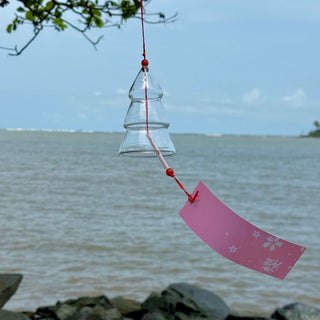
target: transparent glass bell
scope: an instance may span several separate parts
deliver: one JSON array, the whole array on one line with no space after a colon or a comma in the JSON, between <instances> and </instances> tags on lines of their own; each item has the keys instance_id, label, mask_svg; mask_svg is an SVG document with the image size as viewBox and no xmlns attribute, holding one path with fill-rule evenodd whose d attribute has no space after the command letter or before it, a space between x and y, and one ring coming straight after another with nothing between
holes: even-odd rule
<instances>
[{"instance_id":1,"label":"transparent glass bell","mask_svg":"<svg viewBox=\"0 0 320 320\"><path fill-rule=\"evenodd\" d=\"M129 91L129 96L131 102L126 115L123 126L127 130L125 134L119 150L119 155L143 157L144 156L158 156L147 135L146 105L145 90L145 83L147 84L148 110L148 125L149 133L154 143L160 151L163 156L175 154L175 148L167 130L169 123L166 118L161 100L163 95L163 91L159 84L151 77L148 66L143 66L137 76Z\"/></svg>"}]
</instances>

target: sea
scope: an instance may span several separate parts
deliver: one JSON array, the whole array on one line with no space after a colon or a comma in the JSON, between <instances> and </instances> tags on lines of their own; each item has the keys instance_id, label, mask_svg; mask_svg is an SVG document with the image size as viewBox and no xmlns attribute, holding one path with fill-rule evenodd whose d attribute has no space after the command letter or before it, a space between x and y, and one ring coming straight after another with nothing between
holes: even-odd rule
<instances>
[{"instance_id":1,"label":"sea","mask_svg":"<svg viewBox=\"0 0 320 320\"><path fill-rule=\"evenodd\" d=\"M219 255L196 236L178 214L188 199L173 179L166 175L158 158L129 158L117 156L123 133L67 131L0 130L0 273L21 273L24 277L16 293L4 307L10 310L35 310L38 306L53 305L58 301L84 296L106 295L109 299L118 296L144 301L152 291L160 292L172 283L186 282L214 292L222 298L232 311L244 315L270 315L277 308L297 301L320 308L320 139L279 136L258 136L171 134L178 153L165 159L190 194L202 180L218 198L240 216L258 227L279 237L306 247L306 251L283 281L236 264Z\"/></svg>"}]
</instances>

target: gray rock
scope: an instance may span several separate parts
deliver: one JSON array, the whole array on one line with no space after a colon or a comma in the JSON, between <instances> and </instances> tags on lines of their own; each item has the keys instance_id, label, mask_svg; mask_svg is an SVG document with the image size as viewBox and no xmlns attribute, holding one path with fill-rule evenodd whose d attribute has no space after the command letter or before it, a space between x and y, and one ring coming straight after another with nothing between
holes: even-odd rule
<instances>
[{"instance_id":1,"label":"gray rock","mask_svg":"<svg viewBox=\"0 0 320 320\"><path fill-rule=\"evenodd\" d=\"M0 310L0 320L29 320L31 319L22 313L12 312L4 310Z\"/></svg>"},{"instance_id":2,"label":"gray rock","mask_svg":"<svg viewBox=\"0 0 320 320\"><path fill-rule=\"evenodd\" d=\"M301 303L293 303L277 309L276 310L272 315L271 317L274 319L283 320L320 320L320 309Z\"/></svg>"},{"instance_id":3,"label":"gray rock","mask_svg":"<svg viewBox=\"0 0 320 320\"><path fill-rule=\"evenodd\" d=\"M175 315L175 320L191 320L191 318L187 315L181 312L176 312Z\"/></svg>"},{"instance_id":4,"label":"gray rock","mask_svg":"<svg viewBox=\"0 0 320 320\"><path fill-rule=\"evenodd\" d=\"M36 310L35 314L43 319L73 320L81 320L86 319L93 320L98 319L103 320L106 318L99 318L98 315L91 315L98 312L95 311L99 309L108 310L113 310L109 312L109 320L115 320L122 317L119 311L115 309L106 296L99 296L97 297L83 297L76 299L70 299L66 301L60 302L53 306L49 306L41 307ZM117 316L113 315L117 312Z\"/></svg>"},{"instance_id":5,"label":"gray rock","mask_svg":"<svg viewBox=\"0 0 320 320\"><path fill-rule=\"evenodd\" d=\"M167 320L162 313L158 312L150 312L152 313L148 313L143 316L141 320Z\"/></svg>"},{"instance_id":6,"label":"gray rock","mask_svg":"<svg viewBox=\"0 0 320 320\"><path fill-rule=\"evenodd\" d=\"M96 312L96 314L100 315L101 319L102 320L123 320L123 317L119 311L119 310L115 308L110 308L112 309L104 309L99 311L98 309Z\"/></svg>"},{"instance_id":7,"label":"gray rock","mask_svg":"<svg viewBox=\"0 0 320 320\"><path fill-rule=\"evenodd\" d=\"M212 292L184 283L179 283L177 284L172 284L160 294L152 293L142 305L142 309L150 313L160 313L167 319L173 320L177 318L182 319L187 319L186 316L193 320L197 319L206 318L212 320L224 320L229 315L230 311L224 301L217 295Z\"/></svg>"},{"instance_id":8,"label":"gray rock","mask_svg":"<svg viewBox=\"0 0 320 320\"><path fill-rule=\"evenodd\" d=\"M81 308L85 306L91 307L100 306L107 309L113 307L111 303L107 297L105 296L100 296L96 297L84 297L76 299L71 299L61 303L64 304L68 304L66 305L76 306L77 308Z\"/></svg>"},{"instance_id":9,"label":"gray rock","mask_svg":"<svg viewBox=\"0 0 320 320\"><path fill-rule=\"evenodd\" d=\"M169 286L168 291L172 291L177 293L183 297L183 299L180 304L177 304L177 310L186 313L192 313L196 310L200 312L200 316L203 317L209 318L212 320L223 320L230 314L230 310L221 297L210 291L203 289L188 284L182 283L177 284L173 284Z\"/></svg>"},{"instance_id":10,"label":"gray rock","mask_svg":"<svg viewBox=\"0 0 320 320\"><path fill-rule=\"evenodd\" d=\"M143 315L143 313L141 307L141 303L135 300L123 298L124 297L116 297L112 299L110 299L111 304L117 309L118 309L121 314L125 317L127 317L133 319L141 319Z\"/></svg>"},{"instance_id":11,"label":"gray rock","mask_svg":"<svg viewBox=\"0 0 320 320\"><path fill-rule=\"evenodd\" d=\"M230 315L224 320L270 320L270 319L258 316L247 316L233 315L234 314Z\"/></svg>"},{"instance_id":12,"label":"gray rock","mask_svg":"<svg viewBox=\"0 0 320 320\"><path fill-rule=\"evenodd\" d=\"M154 311L160 310L163 311L167 311L167 304L165 300L161 294L160 293L152 292L146 300L142 303L141 308L146 312L151 313Z\"/></svg>"},{"instance_id":13,"label":"gray rock","mask_svg":"<svg viewBox=\"0 0 320 320\"><path fill-rule=\"evenodd\" d=\"M73 306L66 304L61 304L63 305L59 306L55 312L56 315L59 320L66 320L73 319L74 315L77 313L77 309L79 309L75 306Z\"/></svg>"},{"instance_id":14,"label":"gray rock","mask_svg":"<svg viewBox=\"0 0 320 320\"><path fill-rule=\"evenodd\" d=\"M74 318L74 319L79 320L123 320L123 318L121 314L117 309L113 308L109 309L105 309L99 306L98 306L94 308L87 307L83 307L80 311Z\"/></svg>"},{"instance_id":15,"label":"gray rock","mask_svg":"<svg viewBox=\"0 0 320 320\"><path fill-rule=\"evenodd\" d=\"M59 306L60 306L59 301L56 306L47 306L39 307L36 311L35 313L36 315L46 319L57 319L56 315L56 311Z\"/></svg>"},{"instance_id":16,"label":"gray rock","mask_svg":"<svg viewBox=\"0 0 320 320\"><path fill-rule=\"evenodd\" d=\"M23 277L21 274L0 274L0 307L1 309L4 305L16 291Z\"/></svg>"},{"instance_id":17,"label":"gray rock","mask_svg":"<svg viewBox=\"0 0 320 320\"><path fill-rule=\"evenodd\" d=\"M76 315L75 319L80 320L85 320L90 319L89 317L93 311L93 308L89 307L84 307L77 313L77 317Z\"/></svg>"}]
</instances>

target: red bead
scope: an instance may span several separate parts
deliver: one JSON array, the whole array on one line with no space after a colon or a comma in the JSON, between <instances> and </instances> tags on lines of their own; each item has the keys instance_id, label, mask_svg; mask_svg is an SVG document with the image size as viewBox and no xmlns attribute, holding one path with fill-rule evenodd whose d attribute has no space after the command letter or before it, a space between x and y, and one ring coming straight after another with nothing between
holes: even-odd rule
<instances>
[{"instance_id":1,"label":"red bead","mask_svg":"<svg viewBox=\"0 0 320 320\"><path fill-rule=\"evenodd\" d=\"M142 66L146 67L146 65L147 67L149 63L148 60L145 59L141 61Z\"/></svg>"},{"instance_id":2,"label":"red bead","mask_svg":"<svg viewBox=\"0 0 320 320\"><path fill-rule=\"evenodd\" d=\"M167 176L174 177L174 173L173 169L169 168L166 170L166 172Z\"/></svg>"}]
</instances>

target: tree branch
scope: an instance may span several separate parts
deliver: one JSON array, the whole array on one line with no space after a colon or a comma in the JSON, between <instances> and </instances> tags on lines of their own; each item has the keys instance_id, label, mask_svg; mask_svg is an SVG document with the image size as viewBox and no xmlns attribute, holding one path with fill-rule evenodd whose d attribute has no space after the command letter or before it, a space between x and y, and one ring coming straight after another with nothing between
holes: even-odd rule
<instances>
[{"instance_id":1,"label":"tree branch","mask_svg":"<svg viewBox=\"0 0 320 320\"><path fill-rule=\"evenodd\" d=\"M10 56L19 56L24 50L28 48L31 43L35 40L43 28L43 26L41 26L36 30L34 30L34 34L32 38L19 50L18 50L16 45L15 48L10 49L16 52L14 53L9 53Z\"/></svg>"},{"instance_id":2,"label":"tree branch","mask_svg":"<svg viewBox=\"0 0 320 320\"><path fill-rule=\"evenodd\" d=\"M15 19L7 26L7 32L10 33L25 23L33 25L33 35L27 43L19 50L16 48L0 47L3 50L14 51L14 53L9 53L10 56L17 56L27 49L45 27L53 27L58 31L62 31L69 27L79 32L97 49L96 47L103 37L102 35L95 40L88 35L88 31L94 28L99 28L120 27L123 22L130 18L141 19L139 14L140 6L140 1L145 1L147 6L153 0L122 0L118 2L107 0L102 4L98 4L98 0L66 0L62 1L56 0L18 0L23 6L17 8L15 15ZM168 18L161 12L155 13L151 13L145 12L144 17L158 17L158 19L146 19L145 22L150 24L169 23L176 21L177 13ZM64 18L67 13L73 14L73 16L78 18L76 23L70 22L69 15L67 20ZM120 21L112 21L112 18L120 18ZM1 1L11 1L9 0L0 0Z\"/></svg>"},{"instance_id":3,"label":"tree branch","mask_svg":"<svg viewBox=\"0 0 320 320\"><path fill-rule=\"evenodd\" d=\"M64 20L64 22L75 30L81 33L93 46L96 51L97 49L97 47L96 47L100 41L104 36L103 35L101 36L96 40L95 41L90 38L86 33L86 27L85 29L81 29L77 27L68 21Z\"/></svg>"}]
</instances>

